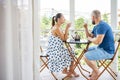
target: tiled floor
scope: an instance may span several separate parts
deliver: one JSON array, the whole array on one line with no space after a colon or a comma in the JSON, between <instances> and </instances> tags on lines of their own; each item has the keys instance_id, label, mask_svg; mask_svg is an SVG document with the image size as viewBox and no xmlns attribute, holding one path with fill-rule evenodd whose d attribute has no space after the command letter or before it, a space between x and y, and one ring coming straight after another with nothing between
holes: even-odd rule
<instances>
[{"instance_id":1,"label":"tiled floor","mask_svg":"<svg viewBox=\"0 0 120 80\"><path fill-rule=\"evenodd\" d=\"M52 75L51 75L49 70L48 69L44 69L40 74L41 78L41 80L55 80ZM102 74L102 76L97 80L114 80L110 75L108 72L104 72L104 74ZM77 70L77 67L75 71L80 74L80 77L75 78L75 77L67 79L65 80L86 80L80 73L78 69ZM55 74L58 79L58 80L62 80L63 77L65 77L65 75L61 73L55 73ZM88 67L86 66L85 66L84 67L84 68L90 71L92 70ZM84 73L88 78L89 74L88 73L84 72ZM120 80L120 78L118 79L116 80Z\"/></svg>"}]
</instances>

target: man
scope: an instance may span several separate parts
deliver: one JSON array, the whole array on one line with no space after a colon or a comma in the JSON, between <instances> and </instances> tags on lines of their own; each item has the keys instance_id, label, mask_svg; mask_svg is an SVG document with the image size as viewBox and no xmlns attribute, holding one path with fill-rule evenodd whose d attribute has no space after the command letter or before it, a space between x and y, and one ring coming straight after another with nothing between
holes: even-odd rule
<instances>
[{"instance_id":1,"label":"man","mask_svg":"<svg viewBox=\"0 0 120 80\"><path fill-rule=\"evenodd\" d=\"M89 67L92 68L93 72L92 70L92 76L91 74L90 80L96 80L96 79L100 73L98 68L96 64L96 60L100 60L112 58L114 54L115 49L114 44L114 39L112 31L110 26L105 22L101 20L101 15L100 11L96 10L93 11L91 17L92 15L92 24L95 25L91 33L89 33L87 24L84 24L84 26L87 38L88 38L88 40L97 45L98 45L97 47L93 47L89 48L87 52L86 51L84 58L85 56L85 60Z\"/></svg>"}]
</instances>

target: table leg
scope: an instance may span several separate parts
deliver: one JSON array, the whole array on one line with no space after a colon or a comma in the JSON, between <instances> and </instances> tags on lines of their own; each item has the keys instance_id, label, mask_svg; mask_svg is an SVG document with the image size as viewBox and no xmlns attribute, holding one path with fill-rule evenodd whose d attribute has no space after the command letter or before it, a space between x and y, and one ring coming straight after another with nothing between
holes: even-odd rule
<instances>
[{"instance_id":1,"label":"table leg","mask_svg":"<svg viewBox=\"0 0 120 80\"><path fill-rule=\"evenodd\" d=\"M79 60L72 54L70 50L72 50L72 49L69 43L65 43L66 46L70 54L70 55L73 59L75 63L75 66L73 70L75 70L75 69L77 66L79 70L83 77L84 77L88 80L89 80L83 73L81 69L80 70L81 65L79 64ZM79 67L79 65L80 65L80 66Z\"/></svg>"}]
</instances>

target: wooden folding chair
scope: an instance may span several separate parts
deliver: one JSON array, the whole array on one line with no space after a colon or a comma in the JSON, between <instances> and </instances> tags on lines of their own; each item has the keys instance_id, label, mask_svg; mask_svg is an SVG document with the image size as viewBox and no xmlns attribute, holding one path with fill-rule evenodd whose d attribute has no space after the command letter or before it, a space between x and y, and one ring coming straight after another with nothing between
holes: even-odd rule
<instances>
[{"instance_id":1,"label":"wooden folding chair","mask_svg":"<svg viewBox=\"0 0 120 80\"><path fill-rule=\"evenodd\" d=\"M48 64L48 59L49 55L45 54L43 54L44 52L41 46L40 47L40 52L41 50L40 59L42 62L43 63L40 68L40 72L42 72L46 67L49 71ZM55 79L55 80L59 80L57 78L53 73L52 71L51 74Z\"/></svg>"},{"instance_id":2,"label":"wooden folding chair","mask_svg":"<svg viewBox=\"0 0 120 80\"><path fill-rule=\"evenodd\" d=\"M104 69L103 69L99 75L96 80L102 75L105 70L115 79L113 80L116 80L117 75L110 67L111 62L112 63L116 56L118 49L120 45L120 40L119 38L118 43L113 57L114 58L102 60L97 61L101 64L97 67L101 68L103 66Z\"/></svg>"}]
</instances>

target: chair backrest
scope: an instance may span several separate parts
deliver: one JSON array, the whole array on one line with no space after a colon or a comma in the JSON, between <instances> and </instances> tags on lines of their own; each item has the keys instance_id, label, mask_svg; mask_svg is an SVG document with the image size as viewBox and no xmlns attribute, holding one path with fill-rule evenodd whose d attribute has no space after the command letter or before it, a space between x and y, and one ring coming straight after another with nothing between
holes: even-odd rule
<instances>
[{"instance_id":1,"label":"chair backrest","mask_svg":"<svg viewBox=\"0 0 120 80\"><path fill-rule=\"evenodd\" d=\"M43 50L41 46L40 45L40 50L42 54L43 52Z\"/></svg>"},{"instance_id":2,"label":"chair backrest","mask_svg":"<svg viewBox=\"0 0 120 80\"><path fill-rule=\"evenodd\" d=\"M119 48L120 44L120 37L119 40L117 42L117 46L115 50L115 52L113 58L110 59L113 60L114 60L115 57Z\"/></svg>"},{"instance_id":3,"label":"chair backrest","mask_svg":"<svg viewBox=\"0 0 120 80\"><path fill-rule=\"evenodd\" d=\"M44 50L40 45L40 50L41 52L40 57L48 57L50 55L46 54L46 50Z\"/></svg>"}]
</instances>

